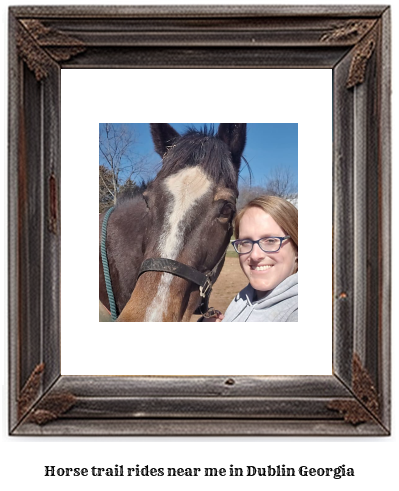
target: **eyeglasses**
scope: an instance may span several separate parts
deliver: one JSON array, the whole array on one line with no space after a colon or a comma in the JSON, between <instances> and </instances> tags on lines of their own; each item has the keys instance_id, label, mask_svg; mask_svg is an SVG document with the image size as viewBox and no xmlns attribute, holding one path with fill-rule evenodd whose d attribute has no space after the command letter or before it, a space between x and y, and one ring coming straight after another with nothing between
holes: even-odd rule
<instances>
[{"instance_id":1,"label":"eyeglasses","mask_svg":"<svg viewBox=\"0 0 399 491\"><path fill-rule=\"evenodd\" d=\"M280 249L283 241L291 237L288 235L284 237L272 237L262 238L256 241L250 239L246 239L236 240L231 242L235 250L239 254L247 254L251 252L254 244L258 244L258 245L263 252L278 252Z\"/></svg>"}]
</instances>

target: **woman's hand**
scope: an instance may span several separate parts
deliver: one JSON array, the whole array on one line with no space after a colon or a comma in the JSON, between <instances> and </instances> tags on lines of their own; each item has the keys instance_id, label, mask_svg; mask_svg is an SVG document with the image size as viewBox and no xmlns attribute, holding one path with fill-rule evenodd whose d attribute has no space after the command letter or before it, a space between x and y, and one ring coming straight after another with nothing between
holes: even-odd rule
<instances>
[{"instance_id":1,"label":"woman's hand","mask_svg":"<svg viewBox=\"0 0 399 491\"><path fill-rule=\"evenodd\" d=\"M224 314L217 310L212 308L210 308L207 313L203 316L203 322L221 322L224 317Z\"/></svg>"}]
</instances>

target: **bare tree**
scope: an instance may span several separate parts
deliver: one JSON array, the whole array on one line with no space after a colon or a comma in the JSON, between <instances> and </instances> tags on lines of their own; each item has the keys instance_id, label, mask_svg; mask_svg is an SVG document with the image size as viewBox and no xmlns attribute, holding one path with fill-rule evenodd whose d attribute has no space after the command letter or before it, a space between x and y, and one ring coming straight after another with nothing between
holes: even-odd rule
<instances>
[{"instance_id":1,"label":"bare tree","mask_svg":"<svg viewBox=\"0 0 399 491\"><path fill-rule=\"evenodd\" d=\"M146 161L145 157L137 158L132 151L136 142L136 135L127 125L121 124L104 123L100 125L99 147L100 155L100 204L101 202L101 187L107 194L109 198L115 205L123 183L129 180L134 182L134 178L146 172L145 165ZM103 195L103 202L107 201Z\"/></svg>"},{"instance_id":2,"label":"bare tree","mask_svg":"<svg viewBox=\"0 0 399 491\"><path fill-rule=\"evenodd\" d=\"M278 166L271 170L271 172L266 176L265 185L265 194L277 196L287 199L294 199L297 195L297 187L294 179L294 175L291 169L285 166Z\"/></svg>"},{"instance_id":3,"label":"bare tree","mask_svg":"<svg viewBox=\"0 0 399 491\"><path fill-rule=\"evenodd\" d=\"M244 179L242 183L240 183L239 188L239 195L237 201L237 211L241 210L248 202L257 197L267 194L266 190L263 186L259 185L251 185L248 179Z\"/></svg>"},{"instance_id":4,"label":"bare tree","mask_svg":"<svg viewBox=\"0 0 399 491\"><path fill-rule=\"evenodd\" d=\"M280 166L271 170L271 171L260 184L252 185L250 179L243 179L239 186L239 196L237 202L237 209L238 211L244 207L247 203L253 199L263 195L269 195L278 196L286 199L298 207L298 194L293 172L287 167Z\"/></svg>"},{"instance_id":5,"label":"bare tree","mask_svg":"<svg viewBox=\"0 0 399 491\"><path fill-rule=\"evenodd\" d=\"M112 172L103 165L100 165L99 170L99 212L101 213L113 205L114 201L113 194L113 187L114 189L113 180L113 176Z\"/></svg>"}]
</instances>

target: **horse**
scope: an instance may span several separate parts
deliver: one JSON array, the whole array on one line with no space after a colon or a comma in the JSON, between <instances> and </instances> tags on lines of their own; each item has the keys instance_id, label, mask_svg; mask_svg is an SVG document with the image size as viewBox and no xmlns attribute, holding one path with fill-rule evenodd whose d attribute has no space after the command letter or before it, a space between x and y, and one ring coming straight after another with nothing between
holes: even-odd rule
<instances>
[{"instance_id":1,"label":"horse","mask_svg":"<svg viewBox=\"0 0 399 491\"><path fill-rule=\"evenodd\" d=\"M182 136L168 123L149 123L155 149L162 159L162 166L155 178L139 196L120 201L109 216L107 225L106 246L109 271L116 308L120 313L117 322L188 322L205 295L196 278L207 278L206 290L217 278L223 265L225 252L232 234L232 221L236 211L236 200L238 196L238 178L242 156L246 141L246 123L220 123L217 131L206 126L199 131L191 127ZM101 253L101 231L105 213L100 215L100 300L106 307L110 308L105 281ZM161 264L168 263L163 269Z\"/></svg>"}]
</instances>

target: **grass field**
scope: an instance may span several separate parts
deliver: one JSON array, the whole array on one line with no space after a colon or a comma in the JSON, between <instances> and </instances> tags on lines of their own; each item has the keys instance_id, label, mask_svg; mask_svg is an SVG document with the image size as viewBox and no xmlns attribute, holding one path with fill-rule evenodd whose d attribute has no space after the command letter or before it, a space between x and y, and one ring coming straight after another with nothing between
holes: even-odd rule
<instances>
[{"instance_id":1,"label":"grass field","mask_svg":"<svg viewBox=\"0 0 399 491\"><path fill-rule=\"evenodd\" d=\"M227 249L226 256L227 257L231 257L238 258L238 255L234 249L233 245L231 244L230 243Z\"/></svg>"}]
</instances>

